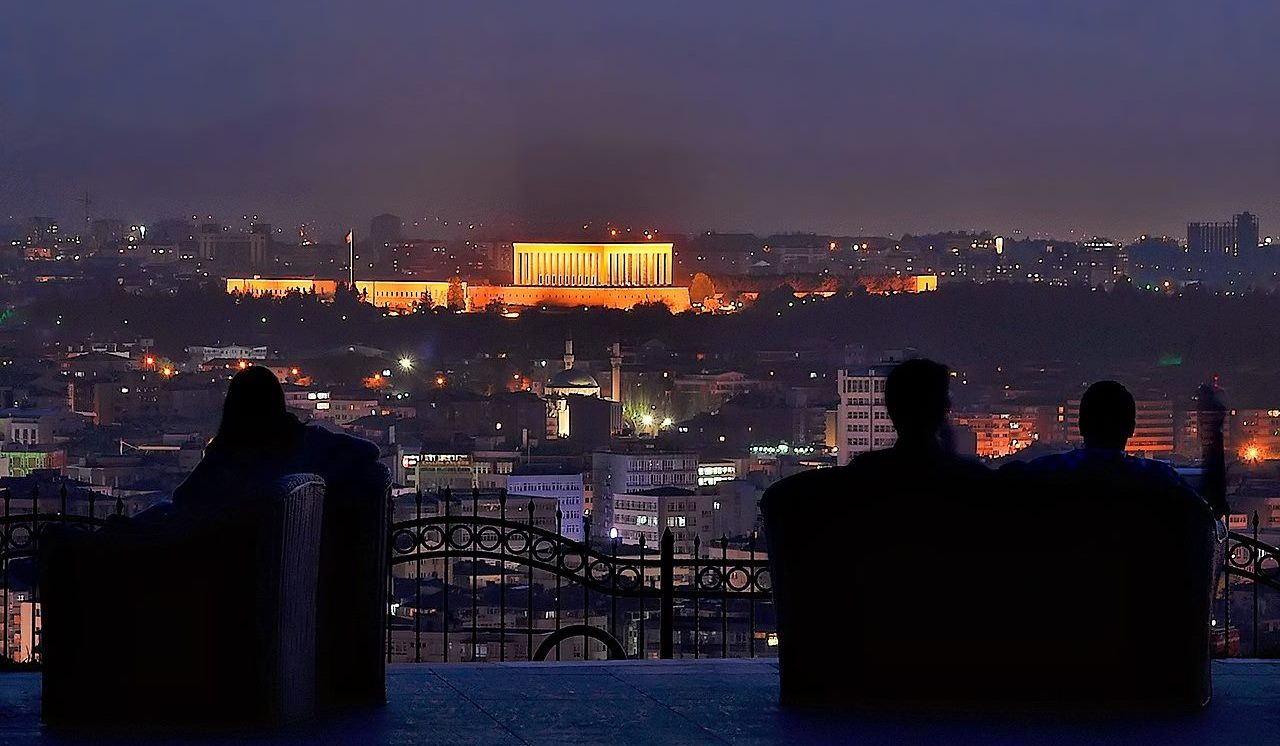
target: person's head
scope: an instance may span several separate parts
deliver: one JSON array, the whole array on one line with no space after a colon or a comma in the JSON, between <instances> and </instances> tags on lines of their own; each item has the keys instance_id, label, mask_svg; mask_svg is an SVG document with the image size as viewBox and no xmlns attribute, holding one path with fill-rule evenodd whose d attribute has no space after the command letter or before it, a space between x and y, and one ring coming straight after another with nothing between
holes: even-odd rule
<instances>
[{"instance_id":1,"label":"person's head","mask_svg":"<svg viewBox=\"0 0 1280 746\"><path fill-rule=\"evenodd\" d=\"M899 364L890 372L885 385L884 400L887 411L900 439L913 440L936 437L946 422L951 403L949 396L949 370L945 365L926 359L912 359Z\"/></svg>"},{"instance_id":2,"label":"person's head","mask_svg":"<svg viewBox=\"0 0 1280 746\"><path fill-rule=\"evenodd\" d=\"M1081 399L1079 414L1079 429L1086 447L1116 450L1123 450L1128 440L1134 432L1136 420L1136 406L1134 398L1124 386L1114 381L1099 381L1088 387Z\"/></svg>"},{"instance_id":3,"label":"person's head","mask_svg":"<svg viewBox=\"0 0 1280 746\"><path fill-rule=\"evenodd\" d=\"M286 445L295 437L300 423L286 408L283 390L275 375L265 367L251 366L236 374L229 383L219 429L212 443L220 448L238 451L253 451L276 448Z\"/></svg>"}]
</instances>

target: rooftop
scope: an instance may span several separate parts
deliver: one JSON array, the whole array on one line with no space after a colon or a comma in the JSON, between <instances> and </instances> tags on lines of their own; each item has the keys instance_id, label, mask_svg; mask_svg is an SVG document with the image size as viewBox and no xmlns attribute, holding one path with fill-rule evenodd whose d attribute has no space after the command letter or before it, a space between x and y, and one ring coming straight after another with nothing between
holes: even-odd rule
<instances>
[{"instance_id":1,"label":"rooftop","mask_svg":"<svg viewBox=\"0 0 1280 746\"><path fill-rule=\"evenodd\" d=\"M384 709L329 721L303 729L197 741L274 744L328 742L418 744L482 743L486 744L657 743L685 744L926 743L1182 744L1246 744L1275 741L1275 713L1280 711L1280 661L1231 660L1214 663L1215 702L1202 712L1122 718L1037 715L906 713L826 716L811 712L781 710L777 704L777 661L769 659L700 660L549 663L394 665L388 672L389 705ZM44 732L39 721L39 673L0 674L0 741L7 744L108 743L99 732L80 738ZM119 743L163 742L129 737Z\"/></svg>"}]
</instances>

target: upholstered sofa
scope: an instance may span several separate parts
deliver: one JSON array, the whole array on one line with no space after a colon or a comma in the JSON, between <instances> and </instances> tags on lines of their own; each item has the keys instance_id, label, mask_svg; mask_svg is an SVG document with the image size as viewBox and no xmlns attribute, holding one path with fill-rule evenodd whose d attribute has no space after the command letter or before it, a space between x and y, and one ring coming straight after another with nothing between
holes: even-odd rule
<instances>
[{"instance_id":1,"label":"upholstered sofa","mask_svg":"<svg viewBox=\"0 0 1280 746\"><path fill-rule=\"evenodd\" d=\"M774 484L762 499L778 624L782 700L785 704L839 706L910 706L938 702L1000 707L1200 707L1210 700L1209 644L1214 531L1209 509L1193 494L1174 495L1141 484L1096 484L1011 471L985 482L924 489L918 474L868 486L845 468L804 471Z\"/></svg>"}]
</instances>

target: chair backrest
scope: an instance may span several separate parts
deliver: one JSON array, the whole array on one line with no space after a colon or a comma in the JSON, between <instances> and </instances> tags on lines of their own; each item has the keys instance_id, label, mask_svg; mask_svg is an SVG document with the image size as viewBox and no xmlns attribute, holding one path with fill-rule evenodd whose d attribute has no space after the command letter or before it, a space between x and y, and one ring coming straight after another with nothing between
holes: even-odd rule
<instances>
[{"instance_id":1,"label":"chair backrest","mask_svg":"<svg viewBox=\"0 0 1280 746\"><path fill-rule=\"evenodd\" d=\"M321 544L317 631L318 682L321 707L331 708L385 703L385 677L389 510L390 472L381 463L371 462L359 473L351 474L327 493Z\"/></svg>"},{"instance_id":2,"label":"chair backrest","mask_svg":"<svg viewBox=\"0 0 1280 746\"><path fill-rule=\"evenodd\" d=\"M1202 704L1208 695L1208 626L1213 541L1212 520L1203 501L1136 489L1023 479L1001 479L979 486L957 484L945 494L916 492L907 479L889 494L862 494L843 469L807 472L779 482L767 492L763 504L777 612L784 701L841 704L879 700L951 699L1119 704Z\"/></svg>"},{"instance_id":3,"label":"chair backrest","mask_svg":"<svg viewBox=\"0 0 1280 746\"><path fill-rule=\"evenodd\" d=\"M97 532L51 532L42 543L40 563L44 646L43 714L47 723L72 726L108 723L136 726L285 722L308 718L315 705L315 604L324 483L315 475L291 475L254 491L232 496L216 507L178 513L160 522L122 520Z\"/></svg>"}]
</instances>

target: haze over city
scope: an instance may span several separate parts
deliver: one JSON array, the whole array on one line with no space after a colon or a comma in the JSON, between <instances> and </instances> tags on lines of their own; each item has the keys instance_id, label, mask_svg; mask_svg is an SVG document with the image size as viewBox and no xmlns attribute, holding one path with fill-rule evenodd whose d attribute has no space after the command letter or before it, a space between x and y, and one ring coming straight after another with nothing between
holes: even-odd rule
<instances>
[{"instance_id":1,"label":"haze over city","mask_svg":"<svg viewBox=\"0 0 1280 746\"><path fill-rule=\"evenodd\" d=\"M1244 746L1274 743L1280 695L1280 37L1276 0L775 2L752 0L479 2L274 0L38 0L0 9L0 744L92 743L627 744L1046 743Z\"/></svg>"},{"instance_id":2,"label":"haze over city","mask_svg":"<svg viewBox=\"0 0 1280 746\"><path fill-rule=\"evenodd\" d=\"M332 240L383 209L417 220L522 228L604 220L684 232L808 230L856 235L971 229L1075 239L1096 235L1128 240L1141 233L1178 235L1188 218L1222 219L1245 207L1271 226L1280 223L1280 67L1274 63L1280 6L1261 0L1221 4L1179 0L1128 2L849 3L661 2L632 7L586 2L470 4L316 3L288 0L270 3L39 2L9 11L0 29L0 216L53 215L72 225L86 190L94 201L89 213L144 221L197 213L225 219L251 213L283 225L310 222Z\"/></svg>"}]
</instances>

